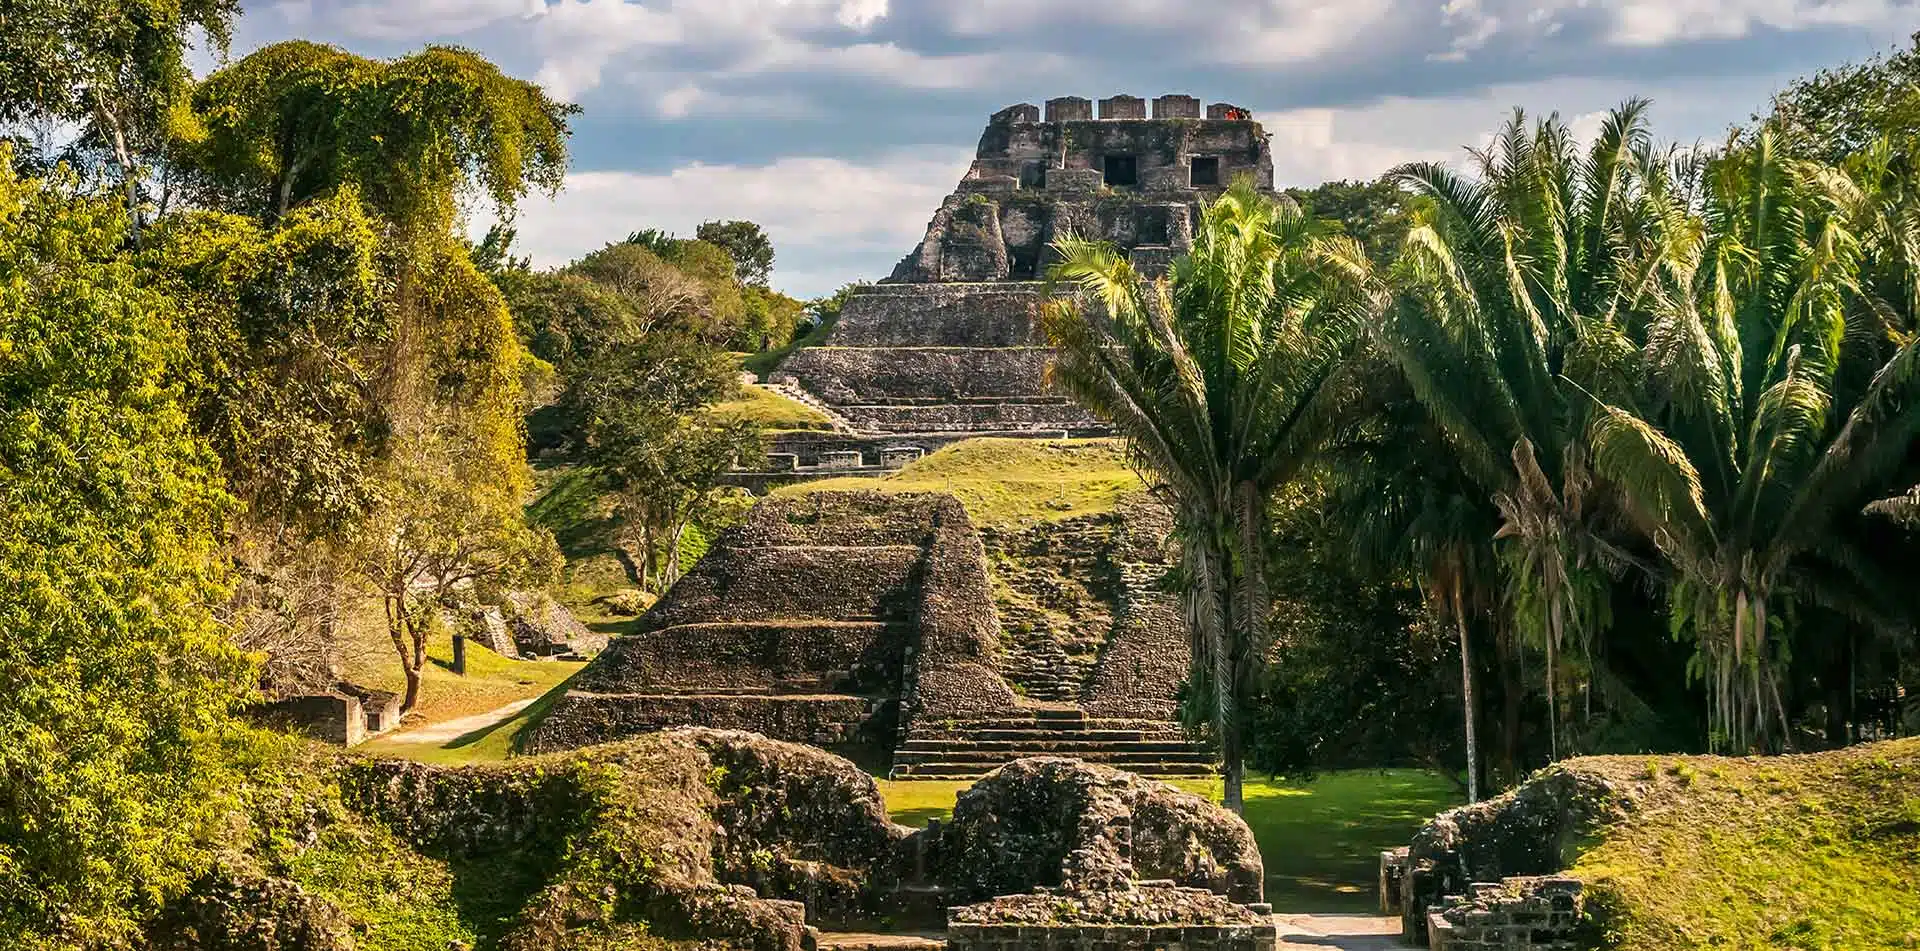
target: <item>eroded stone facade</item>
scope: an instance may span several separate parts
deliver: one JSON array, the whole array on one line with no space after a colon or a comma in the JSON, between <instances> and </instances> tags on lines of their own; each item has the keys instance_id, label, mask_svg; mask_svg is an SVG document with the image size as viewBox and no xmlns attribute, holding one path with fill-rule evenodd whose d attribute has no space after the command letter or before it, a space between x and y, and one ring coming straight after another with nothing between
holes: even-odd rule
<instances>
[{"instance_id":1,"label":"eroded stone facade","mask_svg":"<svg viewBox=\"0 0 1920 951\"><path fill-rule=\"evenodd\" d=\"M932 452L957 437L988 435L1044 437L1103 434L1106 427L1045 383L1048 350L1037 323L1054 242L1069 235L1110 241L1147 274L1161 273L1190 246L1202 203L1242 178L1271 191L1274 177L1267 135L1247 110L1225 103L1203 104L1191 96L1169 95L1151 100L1116 95L1096 103L1076 96L1008 107L991 116L968 171L935 211L922 240L881 283L854 292L823 344L792 353L767 380L835 418L835 433L782 433L771 441L772 471L738 474L734 480L753 489L811 478L885 472L909 459L908 449Z\"/></svg>"},{"instance_id":2,"label":"eroded stone facade","mask_svg":"<svg viewBox=\"0 0 1920 951\"><path fill-rule=\"evenodd\" d=\"M1025 755L1061 754L1159 774L1208 773L1213 757L1173 724L1174 698L1185 672L1188 643L1172 599L1152 584L1165 569L1162 526L1150 504L990 537L993 555L957 500L941 493L831 493L764 499L640 620L638 632L616 638L572 682L567 692L532 730L527 743L536 751L573 748L685 725L748 730L825 747L900 776L972 776ZM1013 631L1002 623L1002 609L1028 607ZM1056 561L1030 549L1060 549Z\"/></svg>"}]
</instances>

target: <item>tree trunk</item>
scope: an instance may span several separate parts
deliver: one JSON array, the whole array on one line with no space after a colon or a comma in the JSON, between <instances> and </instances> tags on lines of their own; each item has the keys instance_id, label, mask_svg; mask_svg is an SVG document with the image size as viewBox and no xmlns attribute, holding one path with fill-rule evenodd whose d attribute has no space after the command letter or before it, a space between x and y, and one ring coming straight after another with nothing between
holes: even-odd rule
<instances>
[{"instance_id":1,"label":"tree trunk","mask_svg":"<svg viewBox=\"0 0 1920 951\"><path fill-rule=\"evenodd\" d=\"M1235 610L1229 580L1227 588L1219 592L1222 613L1213 653L1213 675L1215 691L1215 723L1220 738L1223 769L1223 806L1236 814L1243 813L1243 772L1241 732L1235 701L1235 682L1232 645L1237 626L1244 623ZM1219 562L1225 570L1232 563L1224 557Z\"/></svg>"},{"instance_id":2,"label":"tree trunk","mask_svg":"<svg viewBox=\"0 0 1920 951\"><path fill-rule=\"evenodd\" d=\"M141 224L138 203L138 190L136 169L119 120L108 107L103 93L96 87L93 91L96 118L108 132L114 151L116 162L121 168L129 218L129 232L132 245L137 249L141 242Z\"/></svg>"},{"instance_id":3,"label":"tree trunk","mask_svg":"<svg viewBox=\"0 0 1920 951\"><path fill-rule=\"evenodd\" d=\"M1476 712L1468 627L1461 588L1460 571L1453 571L1451 581L1452 610L1458 634L1462 673L1463 716L1467 766L1467 792L1469 803L1479 802L1478 745L1476 723Z\"/></svg>"},{"instance_id":4,"label":"tree trunk","mask_svg":"<svg viewBox=\"0 0 1920 951\"><path fill-rule=\"evenodd\" d=\"M421 685L421 672L423 664L423 637L414 630L406 609L404 584L387 591L383 599L390 637L402 667L406 686L401 710L402 714L412 711L418 703Z\"/></svg>"},{"instance_id":5,"label":"tree trunk","mask_svg":"<svg viewBox=\"0 0 1920 951\"><path fill-rule=\"evenodd\" d=\"M685 528L685 523L681 522L673 527L669 535L668 542L669 543L667 573L664 587L670 587L681 578L681 564L680 553L681 541Z\"/></svg>"}]
</instances>

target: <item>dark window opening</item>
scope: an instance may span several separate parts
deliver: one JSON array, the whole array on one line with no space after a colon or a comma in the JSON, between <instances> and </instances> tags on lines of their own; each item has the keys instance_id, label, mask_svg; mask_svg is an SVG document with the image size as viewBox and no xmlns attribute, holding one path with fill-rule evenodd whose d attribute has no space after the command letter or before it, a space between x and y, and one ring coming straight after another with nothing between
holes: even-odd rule
<instances>
[{"instance_id":1,"label":"dark window opening","mask_svg":"<svg viewBox=\"0 0 1920 951\"><path fill-rule=\"evenodd\" d=\"M1194 187L1201 187L1218 186L1220 182L1220 159L1216 157L1193 157L1191 161L1190 185Z\"/></svg>"},{"instance_id":2,"label":"dark window opening","mask_svg":"<svg viewBox=\"0 0 1920 951\"><path fill-rule=\"evenodd\" d=\"M1104 159L1104 182L1110 186L1133 186L1137 184L1137 158L1131 155L1106 155Z\"/></svg>"},{"instance_id":3,"label":"dark window opening","mask_svg":"<svg viewBox=\"0 0 1920 951\"><path fill-rule=\"evenodd\" d=\"M1020 174L1018 188L1025 190L1041 189L1045 188L1046 169L1043 164L1036 162L1023 165Z\"/></svg>"},{"instance_id":4,"label":"dark window opening","mask_svg":"<svg viewBox=\"0 0 1920 951\"><path fill-rule=\"evenodd\" d=\"M1167 209L1162 207L1137 208L1135 220L1135 246L1166 246L1169 242L1169 221Z\"/></svg>"},{"instance_id":5,"label":"dark window opening","mask_svg":"<svg viewBox=\"0 0 1920 951\"><path fill-rule=\"evenodd\" d=\"M1039 249L1014 249L1010 255L1009 278L1015 280L1031 280L1039 276Z\"/></svg>"}]
</instances>

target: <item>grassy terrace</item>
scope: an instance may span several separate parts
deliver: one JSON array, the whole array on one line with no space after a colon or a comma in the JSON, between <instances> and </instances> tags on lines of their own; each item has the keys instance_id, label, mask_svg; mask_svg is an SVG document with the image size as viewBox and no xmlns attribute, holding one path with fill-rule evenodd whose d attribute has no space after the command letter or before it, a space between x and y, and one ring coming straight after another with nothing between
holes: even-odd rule
<instances>
[{"instance_id":1,"label":"grassy terrace","mask_svg":"<svg viewBox=\"0 0 1920 951\"><path fill-rule=\"evenodd\" d=\"M851 478L829 479L781 487L774 495L793 495L824 491L875 490L886 492L948 491L960 499L977 526L1001 527L1108 512L1122 499L1145 491L1140 478L1126 465L1119 441L1108 439L1046 440L982 438L949 445L881 479Z\"/></svg>"},{"instance_id":2,"label":"grassy terrace","mask_svg":"<svg viewBox=\"0 0 1920 951\"><path fill-rule=\"evenodd\" d=\"M1435 813L1460 803L1452 786L1434 774L1413 770L1367 770L1326 774L1311 782L1251 781L1245 787L1245 817L1259 844L1266 870L1266 896L1279 912L1365 912L1374 909L1378 851L1406 843L1416 829ZM881 781L882 792L894 820L916 826L951 814L956 794L970 785L965 782ZM1175 786L1218 800L1220 792L1219 780L1174 781Z\"/></svg>"},{"instance_id":3,"label":"grassy terrace","mask_svg":"<svg viewBox=\"0 0 1920 951\"><path fill-rule=\"evenodd\" d=\"M762 387L742 385L734 399L715 404L710 411L716 416L729 421L751 422L767 430L823 430L832 428L832 420L817 409Z\"/></svg>"}]
</instances>

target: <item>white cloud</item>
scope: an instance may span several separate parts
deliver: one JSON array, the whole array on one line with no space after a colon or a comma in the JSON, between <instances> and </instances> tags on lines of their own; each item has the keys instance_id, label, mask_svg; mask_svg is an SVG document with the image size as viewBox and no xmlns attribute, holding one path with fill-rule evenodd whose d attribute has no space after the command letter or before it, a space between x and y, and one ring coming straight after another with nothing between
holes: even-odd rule
<instances>
[{"instance_id":1,"label":"white cloud","mask_svg":"<svg viewBox=\"0 0 1920 951\"><path fill-rule=\"evenodd\" d=\"M1304 109L1281 112L1255 113L1270 134L1277 184L1309 186L1325 181L1344 179L1371 180L1400 164L1416 161L1445 161L1458 156L1457 143L1432 144L1399 140L1389 135L1372 134L1353 128L1367 112L1395 108L1391 103L1365 110Z\"/></svg>"},{"instance_id":2,"label":"white cloud","mask_svg":"<svg viewBox=\"0 0 1920 951\"><path fill-rule=\"evenodd\" d=\"M971 155L963 148L902 150L865 163L822 157L793 157L758 166L695 164L659 174L612 171L581 172L568 176L564 191L554 199L525 201L516 220L516 249L542 267L560 265L640 228L656 227L688 236L704 220L742 218L759 222L777 247L775 285L800 296L823 293L848 280L885 277L885 270L851 271L849 260L893 262L923 236L927 221L964 172ZM481 214L473 223L473 233L481 233L492 220Z\"/></svg>"},{"instance_id":3,"label":"white cloud","mask_svg":"<svg viewBox=\"0 0 1920 951\"><path fill-rule=\"evenodd\" d=\"M1873 26L1893 23L1903 15L1911 18L1913 5L1897 0L1626 0L1613 11L1611 41L1628 46L1656 46L1684 40L1743 37L1759 27L1790 31L1827 26Z\"/></svg>"}]
</instances>

